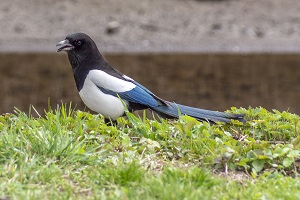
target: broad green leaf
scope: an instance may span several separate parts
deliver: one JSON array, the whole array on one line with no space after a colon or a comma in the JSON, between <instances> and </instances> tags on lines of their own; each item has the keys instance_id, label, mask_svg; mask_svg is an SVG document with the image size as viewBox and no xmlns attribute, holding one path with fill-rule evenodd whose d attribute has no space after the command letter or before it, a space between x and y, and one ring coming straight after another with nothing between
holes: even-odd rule
<instances>
[{"instance_id":1,"label":"broad green leaf","mask_svg":"<svg viewBox=\"0 0 300 200\"><path fill-rule=\"evenodd\" d=\"M283 166L285 167L289 167L293 164L294 160L293 158L289 157L288 157L284 159L283 162Z\"/></svg>"},{"instance_id":2,"label":"broad green leaf","mask_svg":"<svg viewBox=\"0 0 300 200\"><path fill-rule=\"evenodd\" d=\"M252 162L252 167L256 170L254 171L259 172L264 168L265 162L265 160L256 160Z\"/></svg>"}]
</instances>

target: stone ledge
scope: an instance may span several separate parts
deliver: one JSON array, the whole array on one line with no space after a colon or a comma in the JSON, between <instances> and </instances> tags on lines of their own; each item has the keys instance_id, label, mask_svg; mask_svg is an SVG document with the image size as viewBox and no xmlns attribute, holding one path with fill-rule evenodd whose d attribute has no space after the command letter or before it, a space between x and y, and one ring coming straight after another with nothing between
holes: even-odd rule
<instances>
[{"instance_id":1,"label":"stone ledge","mask_svg":"<svg viewBox=\"0 0 300 200\"><path fill-rule=\"evenodd\" d=\"M288 110L295 113L300 113L299 95L300 65L300 56L296 54L291 55L287 54L212 54L173 54L169 53L161 54L114 54L105 54L106 59L117 69L139 82L164 99L187 105L203 108L222 111L228 109L232 106L253 107L262 106L268 109ZM66 55L54 53L16 53L0 53L0 84L2 88L2 98L0 98L0 112L12 112L15 107L27 111L30 104L34 105L41 114L47 107L49 97L51 101L51 105L55 108L62 101L67 102L72 101L73 105L77 104L79 109L85 109L76 89L70 66Z\"/></svg>"}]
</instances>

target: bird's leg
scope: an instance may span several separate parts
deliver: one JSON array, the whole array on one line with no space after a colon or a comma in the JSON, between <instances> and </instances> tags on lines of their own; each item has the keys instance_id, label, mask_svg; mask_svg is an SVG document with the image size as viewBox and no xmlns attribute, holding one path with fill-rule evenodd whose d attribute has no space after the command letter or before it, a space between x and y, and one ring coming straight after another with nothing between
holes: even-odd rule
<instances>
[{"instance_id":1,"label":"bird's leg","mask_svg":"<svg viewBox=\"0 0 300 200\"><path fill-rule=\"evenodd\" d=\"M113 126L117 124L117 121L116 120L112 120L108 118L105 118L104 120L105 124L109 126Z\"/></svg>"}]
</instances>

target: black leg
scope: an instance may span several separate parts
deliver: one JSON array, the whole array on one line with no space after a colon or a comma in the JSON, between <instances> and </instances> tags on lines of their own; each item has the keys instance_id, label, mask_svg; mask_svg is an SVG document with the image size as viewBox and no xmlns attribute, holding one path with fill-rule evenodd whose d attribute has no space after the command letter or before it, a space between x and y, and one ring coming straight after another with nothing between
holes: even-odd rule
<instances>
[{"instance_id":1,"label":"black leg","mask_svg":"<svg viewBox=\"0 0 300 200\"><path fill-rule=\"evenodd\" d=\"M105 118L104 120L105 124L109 125L107 126L112 126L117 124L117 121L115 120L110 120L112 119Z\"/></svg>"}]
</instances>

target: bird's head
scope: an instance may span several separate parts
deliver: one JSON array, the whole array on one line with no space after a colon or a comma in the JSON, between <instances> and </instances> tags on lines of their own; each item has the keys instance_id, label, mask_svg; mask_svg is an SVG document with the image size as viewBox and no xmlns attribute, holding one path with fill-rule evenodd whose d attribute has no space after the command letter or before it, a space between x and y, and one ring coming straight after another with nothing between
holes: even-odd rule
<instances>
[{"instance_id":1,"label":"bird's head","mask_svg":"<svg viewBox=\"0 0 300 200\"><path fill-rule=\"evenodd\" d=\"M65 40L64 40L60 42L56 45L58 47L57 52L64 51L68 52L69 60L73 68L78 66L82 61L89 62L99 59L99 55L101 58L101 55L95 43L87 34L83 33L73 33L66 36Z\"/></svg>"},{"instance_id":2,"label":"bird's head","mask_svg":"<svg viewBox=\"0 0 300 200\"><path fill-rule=\"evenodd\" d=\"M88 49L92 46L96 44L94 42L87 34L83 33L73 33L66 36L65 40L64 40L60 42L56 45L58 47L57 52L64 51L68 52L69 51L83 51Z\"/></svg>"}]
</instances>

